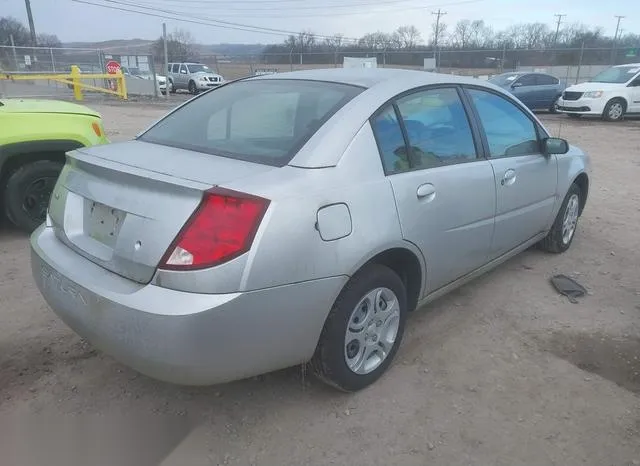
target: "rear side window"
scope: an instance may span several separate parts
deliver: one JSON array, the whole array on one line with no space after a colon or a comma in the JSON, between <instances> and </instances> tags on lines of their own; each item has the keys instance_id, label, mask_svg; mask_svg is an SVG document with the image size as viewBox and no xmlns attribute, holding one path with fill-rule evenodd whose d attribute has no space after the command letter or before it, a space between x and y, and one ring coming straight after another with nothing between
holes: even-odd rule
<instances>
[{"instance_id":1,"label":"rear side window","mask_svg":"<svg viewBox=\"0 0 640 466\"><path fill-rule=\"evenodd\" d=\"M382 156L382 161L386 175L408 171L410 168L404 137L393 106L389 105L372 120L372 125L378 146L380 152Z\"/></svg>"},{"instance_id":2,"label":"rear side window","mask_svg":"<svg viewBox=\"0 0 640 466\"><path fill-rule=\"evenodd\" d=\"M540 85L555 85L559 84L559 80L558 79L554 77L549 75L548 75L541 74L537 75L537 83Z\"/></svg>"},{"instance_id":3,"label":"rear side window","mask_svg":"<svg viewBox=\"0 0 640 466\"><path fill-rule=\"evenodd\" d=\"M469 94L476 108L488 142L491 157L495 158L520 156L540 153L540 147L535 126L532 120L518 107L506 99L495 94L475 89L469 89Z\"/></svg>"},{"instance_id":4,"label":"rear side window","mask_svg":"<svg viewBox=\"0 0 640 466\"><path fill-rule=\"evenodd\" d=\"M337 111L364 89L358 87L334 83L296 80L248 80L226 85L205 94L167 116L139 138L144 141L228 157L252 162L278 166L286 165L315 132Z\"/></svg>"}]
</instances>

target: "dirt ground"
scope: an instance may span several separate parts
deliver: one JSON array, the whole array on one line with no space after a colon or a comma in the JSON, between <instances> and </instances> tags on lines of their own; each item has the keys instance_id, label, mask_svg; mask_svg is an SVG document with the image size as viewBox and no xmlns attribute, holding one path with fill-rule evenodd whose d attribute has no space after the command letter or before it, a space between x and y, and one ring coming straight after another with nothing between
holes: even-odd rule
<instances>
[{"instance_id":1,"label":"dirt ground","mask_svg":"<svg viewBox=\"0 0 640 466\"><path fill-rule=\"evenodd\" d=\"M50 311L32 283L27 238L4 227L0 234L0 465L43 465L218 465L505 465L574 465L617 466L640 465L640 124L640 120L608 125L599 121L570 121L563 117L541 116L548 128L592 154L594 170L589 201L571 250L555 257L532 249L489 274L412 315L395 364L377 384L360 393L349 395L334 392L297 368L234 383L206 388L184 388L161 383L139 375L99 352L75 335ZM99 105L112 141L130 138L164 113L167 105ZM575 305L554 292L547 280L556 272L575 276L590 292Z\"/></svg>"}]
</instances>

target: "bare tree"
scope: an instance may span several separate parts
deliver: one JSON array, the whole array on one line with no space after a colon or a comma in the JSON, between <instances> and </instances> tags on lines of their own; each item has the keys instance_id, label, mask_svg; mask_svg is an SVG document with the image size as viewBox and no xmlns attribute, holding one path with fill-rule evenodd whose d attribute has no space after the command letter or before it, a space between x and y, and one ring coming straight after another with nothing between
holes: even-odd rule
<instances>
[{"instance_id":1,"label":"bare tree","mask_svg":"<svg viewBox=\"0 0 640 466\"><path fill-rule=\"evenodd\" d=\"M341 34L335 34L334 36L328 37L324 39L324 45L327 47L331 49L340 49L343 44L344 40L344 36Z\"/></svg>"},{"instance_id":2,"label":"bare tree","mask_svg":"<svg viewBox=\"0 0 640 466\"><path fill-rule=\"evenodd\" d=\"M406 26L401 26L394 32L392 41L391 42L399 48L412 49L416 47L421 41L421 35L419 31L416 27L412 25Z\"/></svg>"},{"instance_id":3,"label":"bare tree","mask_svg":"<svg viewBox=\"0 0 640 466\"><path fill-rule=\"evenodd\" d=\"M11 17L0 17L0 45L10 45L11 42L10 37L12 37L16 46L24 46L29 45L31 41L28 29L19 21Z\"/></svg>"},{"instance_id":4,"label":"bare tree","mask_svg":"<svg viewBox=\"0 0 640 466\"><path fill-rule=\"evenodd\" d=\"M519 26L521 27L522 40L524 41L524 48L531 49L540 48L544 46L550 35L550 29L546 24L537 22L535 23L530 23Z\"/></svg>"},{"instance_id":5,"label":"bare tree","mask_svg":"<svg viewBox=\"0 0 640 466\"><path fill-rule=\"evenodd\" d=\"M365 34L358 42L358 46L365 48L375 50L388 48L392 42L392 40L389 35L379 31L373 33Z\"/></svg>"},{"instance_id":6,"label":"bare tree","mask_svg":"<svg viewBox=\"0 0 640 466\"><path fill-rule=\"evenodd\" d=\"M472 39L472 25L471 21L467 20L461 20L457 22L457 23L451 36L452 45L463 49L467 48Z\"/></svg>"},{"instance_id":7,"label":"bare tree","mask_svg":"<svg viewBox=\"0 0 640 466\"><path fill-rule=\"evenodd\" d=\"M38 34L37 38L37 42L40 47L46 47L57 48L62 46L62 43L56 35L43 33L42 34Z\"/></svg>"},{"instance_id":8,"label":"bare tree","mask_svg":"<svg viewBox=\"0 0 640 466\"><path fill-rule=\"evenodd\" d=\"M439 24L433 23L431 27L432 27L432 45L437 43L440 48L446 41L447 35L447 28L448 30L447 24L440 21ZM436 36L437 33L437 38Z\"/></svg>"},{"instance_id":9,"label":"bare tree","mask_svg":"<svg viewBox=\"0 0 640 466\"><path fill-rule=\"evenodd\" d=\"M169 61L173 61L177 62L186 61L195 58L197 54L194 44L193 38L190 32L185 30L176 30L167 36L167 48ZM163 38L161 37L153 43L152 50L154 57L161 64L164 60L164 49Z\"/></svg>"}]
</instances>

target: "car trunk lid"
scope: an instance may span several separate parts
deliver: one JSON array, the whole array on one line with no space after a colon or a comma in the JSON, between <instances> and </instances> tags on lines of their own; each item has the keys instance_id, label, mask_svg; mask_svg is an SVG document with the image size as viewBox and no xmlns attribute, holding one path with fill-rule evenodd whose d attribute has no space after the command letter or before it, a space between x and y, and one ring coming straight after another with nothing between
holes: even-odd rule
<instances>
[{"instance_id":1,"label":"car trunk lid","mask_svg":"<svg viewBox=\"0 0 640 466\"><path fill-rule=\"evenodd\" d=\"M49 212L50 220L58 238L71 248L93 262L115 273L140 283L150 282L161 259L183 226L198 206L206 190L242 178L252 176L275 168L274 167L136 141L125 143L94 147L71 152L52 195Z\"/></svg>"}]
</instances>

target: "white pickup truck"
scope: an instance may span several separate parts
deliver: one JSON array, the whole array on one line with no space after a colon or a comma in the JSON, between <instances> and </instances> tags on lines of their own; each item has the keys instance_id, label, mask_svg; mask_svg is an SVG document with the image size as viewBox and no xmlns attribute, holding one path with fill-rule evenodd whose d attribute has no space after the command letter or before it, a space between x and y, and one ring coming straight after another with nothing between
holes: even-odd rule
<instances>
[{"instance_id":1,"label":"white pickup truck","mask_svg":"<svg viewBox=\"0 0 640 466\"><path fill-rule=\"evenodd\" d=\"M600 116L607 121L620 121L628 114L640 114L640 63L614 66L605 70L589 81L569 87L564 91L557 104L557 110L573 117L578 117L582 115L595 115Z\"/></svg>"}]
</instances>

